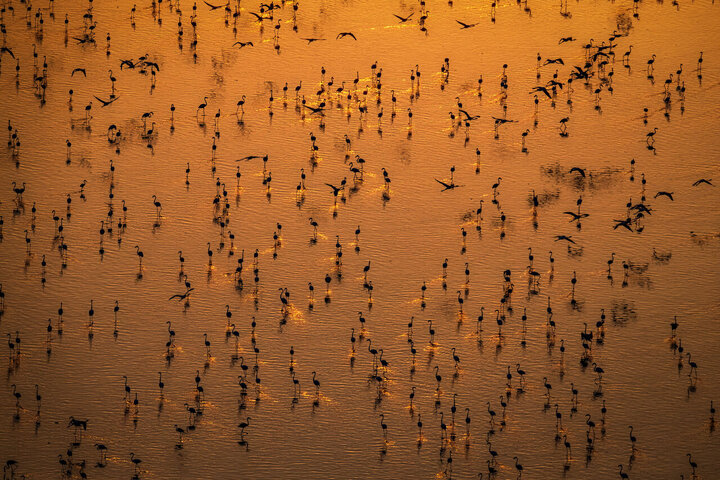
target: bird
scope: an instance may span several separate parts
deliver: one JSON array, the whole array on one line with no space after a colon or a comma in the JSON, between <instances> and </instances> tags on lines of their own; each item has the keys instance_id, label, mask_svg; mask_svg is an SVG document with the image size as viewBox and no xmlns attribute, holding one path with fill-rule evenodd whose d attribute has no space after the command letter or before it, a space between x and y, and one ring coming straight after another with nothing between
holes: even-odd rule
<instances>
[{"instance_id":1,"label":"bird","mask_svg":"<svg viewBox=\"0 0 720 480\"><path fill-rule=\"evenodd\" d=\"M547 97L552 99L552 96L546 87L540 86L535 86L537 87L533 87L532 91L530 93L540 92L544 93Z\"/></svg>"},{"instance_id":2,"label":"bird","mask_svg":"<svg viewBox=\"0 0 720 480\"><path fill-rule=\"evenodd\" d=\"M558 64L564 65L564 60L563 62L562 58L557 58L553 59L546 59L545 63L542 65L556 64L560 63Z\"/></svg>"},{"instance_id":3,"label":"bird","mask_svg":"<svg viewBox=\"0 0 720 480\"><path fill-rule=\"evenodd\" d=\"M436 178L435 177L435 181L442 185L444 187L443 190L444 191L450 189L456 188L458 186L453 183L448 184Z\"/></svg>"},{"instance_id":4,"label":"bird","mask_svg":"<svg viewBox=\"0 0 720 480\"><path fill-rule=\"evenodd\" d=\"M250 424L251 417L247 417L245 421L238 424L238 428L242 429L241 430L241 438L244 434L245 430Z\"/></svg>"},{"instance_id":5,"label":"bird","mask_svg":"<svg viewBox=\"0 0 720 480\"><path fill-rule=\"evenodd\" d=\"M671 201L674 201L673 194L675 192L659 191L655 194L654 198L658 198L658 196L664 196L668 197Z\"/></svg>"},{"instance_id":6,"label":"bird","mask_svg":"<svg viewBox=\"0 0 720 480\"><path fill-rule=\"evenodd\" d=\"M355 40L357 40L356 36L351 32L341 32L337 35L336 39L340 39L348 36L354 39Z\"/></svg>"},{"instance_id":7,"label":"bird","mask_svg":"<svg viewBox=\"0 0 720 480\"><path fill-rule=\"evenodd\" d=\"M189 288L185 293L181 294L176 294L170 297L169 300L171 300L175 298L178 298L178 301L181 301L189 297L190 293L195 289L193 288Z\"/></svg>"},{"instance_id":8,"label":"bird","mask_svg":"<svg viewBox=\"0 0 720 480\"><path fill-rule=\"evenodd\" d=\"M314 38L310 37L312 38L300 38L308 42L308 45L314 42L319 41L323 41L327 39L319 38ZM299 90L298 88L297 90Z\"/></svg>"},{"instance_id":9,"label":"bird","mask_svg":"<svg viewBox=\"0 0 720 480\"><path fill-rule=\"evenodd\" d=\"M116 100L120 98L119 94L118 96L116 96L107 101L103 100L96 96L93 97L102 103L101 108L109 105L116 101Z\"/></svg>"},{"instance_id":10,"label":"bird","mask_svg":"<svg viewBox=\"0 0 720 480\"><path fill-rule=\"evenodd\" d=\"M478 23L474 23L470 24L459 21L460 20L455 20L460 26L461 24L461 29L465 29L474 27L474 26L478 25Z\"/></svg>"},{"instance_id":11,"label":"bird","mask_svg":"<svg viewBox=\"0 0 720 480\"><path fill-rule=\"evenodd\" d=\"M227 6L225 5L213 5L204 0L203 0L203 4L204 3L209 7L211 11L214 10Z\"/></svg>"},{"instance_id":12,"label":"bird","mask_svg":"<svg viewBox=\"0 0 720 480\"><path fill-rule=\"evenodd\" d=\"M246 46L254 46L253 42L251 41L244 42L238 41L231 46L234 46L239 45L241 49L242 48Z\"/></svg>"},{"instance_id":13,"label":"bird","mask_svg":"<svg viewBox=\"0 0 720 480\"><path fill-rule=\"evenodd\" d=\"M577 172L579 173L581 177L585 178L586 177L586 173L585 170L579 167L575 166L576 167L573 167L568 171L573 172Z\"/></svg>"},{"instance_id":14,"label":"bird","mask_svg":"<svg viewBox=\"0 0 720 480\"><path fill-rule=\"evenodd\" d=\"M562 213L569 215L573 217L570 221L570 222L574 221L578 221L583 218L585 218L589 216L590 215L586 213L578 214L574 212L570 211L566 211Z\"/></svg>"},{"instance_id":15,"label":"bird","mask_svg":"<svg viewBox=\"0 0 720 480\"><path fill-rule=\"evenodd\" d=\"M392 15L394 16L400 20L400 23L404 23L408 21L414 14L414 12L410 13L407 17L403 17L395 14Z\"/></svg>"},{"instance_id":16,"label":"bird","mask_svg":"<svg viewBox=\"0 0 720 480\"><path fill-rule=\"evenodd\" d=\"M12 50L9 48L5 46L1 46L3 47L0 47L0 55L3 53L7 53L14 59L16 58Z\"/></svg>"},{"instance_id":17,"label":"bird","mask_svg":"<svg viewBox=\"0 0 720 480\"><path fill-rule=\"evenodd\" d=\"M75 76L73 75L78 72L82 73L85 77L87 77L86 70L85 68L74 68L71 73L71 76Z\"/></svg>"},{"instance_id":18,"label":"bird","mask_svg":"<svg viewBox=\"0 0 720 480\"><path fill-rule=\"evenodd\" d=\"M570 243L575 244L577 243L572 239L572 236L564 235L556 235L555 237L555 241L559 241L564 240Z\"/></svg>"},{"instance_id":19,"label":"bird","mask_svg":"<svg viewBox=\"0 0 720 480\"><path fill-rule=\"evenodd\" d=\"M702 184L707 184L711 186L715 186L711 183L712 179L708 179L702 178L693 183L692 186L698 186Z\"/></svg>"},{"instance_id":20,"label":"bird","mask_svg":"<svg viewBox=\"0 0 720 480\"><path fill-rule=\"evenodd\" d=\"M577 40L571 36L567 37L563 37L559 40L558 44L569 42Z\"/></svg>"},{"instance_id":21,"label":"bird","mask_svg":"<svg viewBox=\"0 0 720 480\"><path fill-rule=\"evenodd\" d=\"M616 229L621 226L625 228L630 231L633 231L631 225L631 219L629 218L624 219L626 220L616 220L618 219L613 220L615 223L613 229Z\"/></svg>"}]
</instances>

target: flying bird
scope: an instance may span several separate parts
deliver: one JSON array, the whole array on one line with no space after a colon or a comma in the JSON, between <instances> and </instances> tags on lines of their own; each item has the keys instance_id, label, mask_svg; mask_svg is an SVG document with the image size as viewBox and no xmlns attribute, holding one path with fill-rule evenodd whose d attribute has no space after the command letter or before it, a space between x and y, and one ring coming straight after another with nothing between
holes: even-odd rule
<instances>
[{"instance_id":1,"label":"flying bird","mask_svg":"<svg viewBox=\"0 0 720 480\"><path fill-rule=\"evenodd\" d=\"M626 220L614 220L616 223L613 228L616 229L621 226L632 232L633 231L630 225L631 219L629 218L624 219Z\"/></svg>"},{"instance_id":2,"label":"flying bird","mask_svg":"<svg viewBox=\"0 0 720 480\"><path fill-rule=\"evenodd\" d=\"M460 24L462 29L472 28L473 27L477 25L478 23L467 24L458 20L455 21L459 24Z\"/></svg>"},{"instance_id":3,"label":"flying bird","mask_svg":"<svg viewBox=\"0 0 720 480\"><path fill-rule=\"evenodd\" d=\"M121 60L121 64L120 65L122 71L124 65L125 66L129 66L127 67L133 69L137 66L136 65L132 60Z\"/></svg>"},{"instance_id":4,"label":"flying bird","mask_svg":"<svg viewBox=\"0 0 720 480\"><path fill-rule=\"evenodd\" d=\"M246 46L254 46L253 42L251 41L245 42L237 41L231 46L239 45L241 49L242 48Z\"/></svg>"},{"instance_id":5,"label":"flying bird","mask_svg":"<svg viewBox=\"0 0 720 480\"><path fill-rule=\"evenodd\" d=\"M498 124L512 123L516 122L515 120L505 119L500 118L492 117L497 125Z\"/></svg>"},{"instance_id":6,"label":"flying bird","mask_svg":"<svg viewBox=\"0 0 720 480\"><path fill-rule=\"evenodd\" d=\"M348 36L352 37L355 40L357 40L356 36L351 32L341 32L337 35L336 39L340 39L345 37Z\"/></svg>"},{"instance_id":7,"label":"flying bird","mask_svg":"<svg viewBox=\"0 0 720 480\"><path fill-rule=\"evenodd\" d=\"M570 36L571 37L563 37L559 40L558 44L561 44L567 42L575 41L576 39Z\"/></svg>"},{"instance_id":8,"label":"flying bird","mask_svg":"<svg viewBox=\"0 0 720 480\"><path fill-rule=\"evenodd\" d=\"M708 179L702 178L693 183L693 186L699 186L699 185L704 183L709 185L711 186L715 186L711 183L712 179Z\"/></svg>"},{"instance_id":9,"label":"flying bird","mask_svg":"<svg viewBox=\"0 0 720 480\"><path fill-rule=\"evenodd\" d=\"M406 17L402 17L398 15L394 14L392 15L399 19L401 23L404 23L408 21L414 14L414 12L411 13L411 14Z\"/></svg>"},{"instance_id":10,"label":"flying bird","mask_svg":"<svg viewBox=\"0 0 720 480\"><path fill-rule=\"evenodd\" d=\"M671 201L674 201L673 194L674 192L659 191L655 194L654 198L656 198L659 196L664 196L668 197Z\"/></svg>"},{"instance_id":11,"label":"flying bird","mask_svg":"<svg viewBox=\"0 0 720 480\"><path fill-rule=\"evenodd\" d=\"M550 64L555 64L560 63L558 64L564 65L562 58L557 58L555 59L546 59L544 66Z\"/></svg>"},{"instance_id":12,"label":"flying bird","mask_svg":"<svg viewBox=\"0 0 720 480\"><path fill-rule=\"evenodd\" d=\"M435 181L442 185L444 187L443 190L444 191L450 189L456 188L458 186L452 182L449 184L435 178Z\"/></svg>"},{"instance_id":13,"label":"flying bird","mask_svg":"<svg viewBox=\"0 0 720 480\"><path fill-rule=\"evenodd\" d=\"M187 298L194 289L195 288L190 288L183 294L177 294L170 297L169 300L171 300L175 298L178 298L178 301L182 301L182 300Z\"/></svg>"},{"instance_id":14,"label":"flying bird","mask_svg":"<svg viewBox=\"0 0 720 480\"><path fill-rule=\"evenodd\" d=\"M583 178L587 176L586 175L585 170L579 167L573 167L568 171L573 172L578 172Z\"/></svg>"},{"instance_id":15,"label":"flying bird","mask_svg":"<svg viewBox=\"0 0 720 480\"><path fill-rule=\"evenodd\" d=\"M159 66L156 62L147 61L147 60L143 62L143 66L150 67L152 70L153 68L159 72L160 71Z\"/></svg>"},{"instance_id":16,"label":"flying bird","mask_svg":"<svg viewBox=\"0 0 720 480\"><path fill-rule=\"evenodd\" d=\"M533 87L532 91L529 93L541 92L545 94L548 98L552 98L552 97L547 88L542 86L535 86L537 87Z\"/></svg>"},{"instance_id":17,"label":"flying bird","mask_svg":"<svg viewBox=\"0 0 720 480\"><path fill-rule=\"evenodd\" d=\"M479 115L471 116L466 110L460 109L460 113L464 114L466 118L466 121L471 121L480 118L480 116Z\"/></svg>"},{"instance_id":18,"label":"flying bird","mask_svg":"<svg viewBox=\"0 0 720 480\"><path fill-rule=\"evenodd\" d=\"M213 5L204 0L202 1L208 6L209 6L211 11L214 10L224 7L227 5Z\"/></svg>"},{"instance_id":19,"label":"flying bird","mask_svg":"<svg viewBox=\"0 0 720 480\"><path fill-rule=\"evenodd\" d=\"M109 105L116 101L119 97L119 96L113 98L107 101L103 100L96 96L93 97L98 100L103 105L100 107L104 107Z\"/></svg>"},{"instance_id":20,"label":"flying bird","mask_svg":"<svg viewBox=\"0 0 720 480\"><path fill-rule=\"evenodd\" d=\"M264 156L256 155L248 155L250 156L246 156L235 161L246 161L254 159L264 158Z\"/></svg>"},{"instance_id":21,"label":"flying bird","mask_svg":"<svg viewBox=\"0 0 720 480\"><path fill-rule=\"evenodd\" d=\"M323 108L308 106L310 105L304 105L304 106L312 111L312 113L318 113L323 112L324 109Z\"/></svg>"},{"instance_id":22,"label":"flying bird","mask_svg":"<svg viewBox=\"0 0 720 480\"><path fill-rule=\"evenodd\" d=\"M309 45L310 44L317 41L323 41L327 39L319 38L302 38L300 39L307 41Z\"/></svg>"},{"instance_id":23,"label":"flying bird","mask_svg":"<svg viewBox=\"0 0 720 480\"><path fill-rule=\"evenodd\" d=\"M333 194L336 198L337 197L340 191L343 190L343 187L337 187L331 184L327 183L324 184L328 186L333 190Z\"/></svg>"},{"instance_id":24,"label":"flying bird","mask_svg":"<svg viewBox=\"0 0 720 480\"><path fill-rule=\"evenodd\" d=\"M15 58L15 56L11 49L7 47L4 46L0 48L0 55L5 52L9 53L14 60Z\"/></svg>"},{"instance_id":25,"label":"flying bird","mask_svg":"<svg viewBox=\"0 0 720 480\"><path fill-rule=\"evenodd\" d=\"M87 76L85 68L76 68L72 70L71 75L71 76L75 76L73 75L78 72L82 73L86 78Z\"/></svg>"},{"instance_id":26,"label":"flying bird","mask_svg":"<svg viewBox=\"0 0 720 480\"><path fill-rule=\"evenodd\" d=\"M589 216L590 215L586 213L578 214L574 212L570 211L566 211L562 213L569 215L573 217L570 221L570 222L574 221L578 221L583 218L585 218Z\"/></svg>"},{"instance_id":27,"label":"flying bird","mask_svg":"<svg viewBox=\"0 0 720 480\"><path fill-rule=\"evenodd\" d=\"M265 17L261 15L254 12L247 12L249 13L256 17L256 18L258 21L262 21L266 19Z\"/></svg>"},{"instance_id":28,"label":"flying bird","mask_svg":"<svg viewBox=\"0 0 720 480\"><path fill-rule=\"evenodd\" d=\"M556 235L555 237L555 241L565 240L571 243L576 244L576 243L572 238L572 236L560 235Z\"/></svg>"}]
</instances>

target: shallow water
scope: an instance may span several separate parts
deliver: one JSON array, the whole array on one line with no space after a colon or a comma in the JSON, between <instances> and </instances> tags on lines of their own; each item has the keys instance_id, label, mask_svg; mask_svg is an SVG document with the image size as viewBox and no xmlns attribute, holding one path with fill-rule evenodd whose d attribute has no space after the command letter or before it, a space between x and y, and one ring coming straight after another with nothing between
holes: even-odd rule
<instances>
[{"instance_id":1,"label":"shallow water","mask_svg":"<svg viewBox=\"0 0 720 480\"><path fill-rule=\"evenodd\" d=\"M419 3L305 0L294 15L289 1L274 12L274 20L255 21L258 5L243 2L236 20L199 2L194 32L191 2L181 2L183 38L178 40L178 14L172 5L138 4L133 26L130 2L93 2L97 44L79 44L88 3L56 0L53 19L43 3L43 30L26 26L24 3L5 2L6 43L20 63L3 53L0 68L1 109L22 142L16 152L8 146L0 162L2 233L0 271L4 304L0 332L22 347L4 350L7 372L0 385L0 461L17 460L16 477L49 478L62 475L58 457L72 447L72 475L105 478L472 478L488 469L490 439L498 478L516 478L515 456L523 466L523 478L610 478L621 464L631 478L691 478L690 452L699 478L715 478L720 466L711 400L720 398L720 303L718 188L694 181L717 177L720 70L714 49L720 30L713 2L640 2L633 18L633 2L570 2L562 11L558 2L499 2L493 23L490 4L429 2L423 32ZM530 88L548 83L557 69L561 83L586 60L585 44L601 45L616 30L622 34L602 73L595 64L588 86L576 79L569 105L566 85L552 102L540 92L537 114ZM612 226L643 198L651 212L629 231ZM159 67L154 88L150 76L119 64L147 54ZM308 104L318 106L321 81L329 90L323 115L299 106L294 93L299 81ZM511 306L498 329L505 270L511 270ZM670 103L664 102L665 81L683 63L684 94L669 84ZM467 128L452 124L448 111L459 117L456 96L474 119ZM581 365L584 322L594 334L586 368ZM32 77L41 76L47 58L46 102L42 103ZM213 205L219 178L227 192L228 212ZM110 99L109 68L113 70L117 100L104 108L93 96ZM70 416L89 421L81 440L67 424ZM167 298L185 291L183 271L193 288L188 304ZM390 365L375 370L369 339ZM240 393L241 355L248 368L248 395ZM348 164L365 158L363 177L355 182ZM338 185L345 176L349 185L336 204L329 184ZM382 68L380 104L369 66ZM167 359L168 320L176 333L174 355ZM111 145L105 132L112 123L123 133L117 145ZM568 221L581 195L582 227ZM538 51L543 59L561 57L565 64L536 67ZM97 442L108 446L106 467L98 467ZM291 345L300 392L296 395L289 369ZM280 288L290 292L288 314L281 313ZM64 255L52 210L63 219ZM517 363L527 374L523 393L518 393ZM233 273L244 250L242 289ZM98 233L111 208L113 232ZM226 304L239 335L227 334ZM435 179L449 182L452 165L456 187L445 191ZM185 429L193 422L179 449L175 425ZM27 184L21 201L12 190L12 182ZM601 343L596 325L604 308L606 319ZM155 135L143 139L145 111ZM495 139L493 117L516 120L500 126ZM647 61L655 53L654 81L648 78ZM336 234L342 246L341 268L336 267ZM413 318L414 361L406 325ZM409 79L416 63L421 73L419 87ZM363 287L368 260L372 299ZM301 196L296 191L302 168L307 176ZM555 235L573 235L573 251ZM258 250L258 282L253 277L253 252ZM334 38L341 31L352 31L358 40ZM499 84L507 63L506 99ZM192 419L185 403L204 412ZM621 55L633 44L627 69ZM415 13L406 24L392 16ZM604 369L600 384L591 362ZM530 271L539 273L539 286L532 286ZM441 434L441 417L454 436ZM196 395L196 371L205 395ZM679 325L673 339L670 326L675 315ZM555 327L548 327L548 297ZM308 281L316 287L311 309ZM309 216L319 224L316 242ZM216 217L230 220L223 233ZM479 25L462 30L456 20ZM205 115L195 109L208 97ZM143 461L135 470L129 452ZM558 135L565 116L568 136ZM23 395L17 408L12 386ZM135 245L145 254L140 269ZM244 436L237 426L250 417ZM235 112L245 94L244 115ZM313 159L310 133L319 149ZM555 403L563 425L556 429ZM686 352L699 367L692 373ZM614 251L611 279L606 265ZM64 330L58 335L60 303ZM440 72L447 56L450 75ZM38 411L34 387L43 397ZM254 42L239 50L234 41ZM553 386L548 399L543 377ZM366 320L362 337L358 311ZM392 180L386 189L381 168ZM163 204L157 215L152 196ZM334 92L345 81L342 99ZM496 197L491 187L502 176ZM132 392L126 398L123 374ZM482 199L482 221L475 220Z\"/></svg>"}]
</instances>

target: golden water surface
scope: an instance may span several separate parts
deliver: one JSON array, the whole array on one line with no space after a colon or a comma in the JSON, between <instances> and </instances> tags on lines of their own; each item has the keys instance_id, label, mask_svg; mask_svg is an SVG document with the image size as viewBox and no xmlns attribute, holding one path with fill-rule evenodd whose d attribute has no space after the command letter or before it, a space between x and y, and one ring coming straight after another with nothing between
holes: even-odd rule
<instances>
[{"instance_id":1,"label":"golden water surface","mask_svg":"<svg viewBox=\"0 0 720 480\"><path fill-rule=\"evenodd\" d=\"M517 478L561 478L616 478L621 470L633 478L718 478L720 447L710 401L720 402L720 242L718 108L720 104L719 7L712 1L445 1L306 0L261 6L251 1L199 2L4 0L0 78L0 116L10 129L0 163L0 327L4 373L0 383L0 460L11 478L338 478Z\"/></svg>"}]
</instances>

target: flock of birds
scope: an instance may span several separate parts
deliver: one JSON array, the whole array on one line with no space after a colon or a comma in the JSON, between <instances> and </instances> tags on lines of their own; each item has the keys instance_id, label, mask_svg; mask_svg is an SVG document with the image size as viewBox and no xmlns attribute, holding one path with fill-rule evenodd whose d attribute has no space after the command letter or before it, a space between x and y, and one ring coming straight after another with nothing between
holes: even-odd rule
<instances>
[{"instance_id":1,"label":"flock of birds","mask_svg":"<svg viewBox=\"0 0 720 480\"><path fill-rule=\"evenodd\" d=\"M453 462L461 443L479 442L488 451L478 478L507 478L509 470L519 478L533 467L517 453L496 451L491 440L505 429L515 399L535 388L544 392L543 410L555 416L554 442L564 450L563 468L567 473L580 450L589 464L596 452L596 445L606 434L606 419L614 405L606 404L603 390L605 370L593 353L606 342L606 310L571 338L556 338L557 306L561 301L547 296L542 335L550 352L557 347L564 366L566 344L579 342L581 353L577 359L582 372L593 377L595 388L589 395L602 403L596 410L584 409L585 428L582 445L571 444L566 420L583 407L574 383L565 394L546 376L515 363L506 367L506 386L481 414L459 403L447 376L457 379L463 361L458 347L451 348L449 373L433 359L426 370L432 373L434 416L417 411L415 385L406 393L393 389L393 372L381 346L370 337L364 312L348 312L359 322L347 327L347 345L352 366L361 355L367 359L369 380L379 409L390 394L407 395L408 408L417 427L417 446L438 435L442 477L453 478ZM65 48L103 47L113 68L107 70L108 91L96 95L81 106L83 116L72 119L73 129L93 129L93 111L121 106L123 77L132 73L148 78L151 93L165 67L156 55L147 53L136 58L120 58L112 53L110 32L100 40L93 0L88 1L80 19L55 12L55 0L40 8L27 0L3 2L0 12L3 40L0 55L0 79L13 74L18 87L29 75L37 100L44 106L54 76L41 49L61 48L41 43L47 25L63 19ZM400 108L400 94L384 85L383 67L378 61L352 79L338 82L322 68L317 82L269 88L264 113L272 118L275 105L293 106L299 119L315 121L322 132L335 116L357 117L359 132L373 124L380 137L400 112L407 118L407 139L413 139L413 102L420 102L421 79L438 79L443 91L451 82L451 58L427 75L417 64L409 68L411 107ZM67 229L75 210L85 207L87 179L66 196L65 208L46 206L32 176L24 173L23 145L45 141L17 128L8 118L7 156L17 167L14 178L2 178L11 193L12 218L29 223L23 233L25 252L10 252L0 244L6 261L40 262L42 287L48 283L47 266L55 261L68 270L76 243L85 242L85 233ZM590 39L585 43L571 36L559 38L558 45L579 46L582 62L560 57L548 58L537 52L536 85L526 94L534 116L519 138L521 152L528 154L531 129L539 124L540 104L574 103L577 89L583 89L598 112L613 94L615 69L628 70L636 61L622 29L599 41ZM223 4L193 3L188 16L180 0L150 0L128 12L134 29L137 16L147 14L160 25L166 16L176 19L179 50L189 37L192 57L198 63L199 24L219 18L237 35L245 18L272 29L274 49L279 52L287 22L297 34L300 1L262 3L254 12L237 0ZM267 280L260 275L261 249L248 252L235 246L232 196L249 187L242 172L252 161L262 162L262 188L269 201L273 191L272 157L262 153L238 158L234 179L217 177L211 203L212 221L219 240L206 242L208 270L224 255L234 264L233 289L252 298L256 311ZM6 332L9 364L8 387L14 403L13 420L32 418L39 427L43 404L54 399L41 396L42 386L23 376L21 366L29 350L25 335L42 331L42 349L51 363L55 346L66 330L63 303L43 322L26 318L12 306L17 300L0 286L0 329L7 330L8 320L17 327ZM116 200L114 179L127 142L138 142L153 151L161 128L167 125L158 112L148 111L139 116L142 126L104 125L108 144L115 155L104 173L110 180L104 216L97 218L99 261L113 248L137 262L137 280L144 279L144 245L131 244L132 253L121 250L125 236L140 223L129 202ZM527 268L521 273L504 270L488 327L484 309L469 300L470 261L464 266L465 285L457 291L457 318L469 319L469 310L477 311L474 335L481 346L484 330L495 330L500 343L515 312L521 312L520 345L528 343L528 310L514 306L518 282L526 276L528 297L545 295L540 282L552 282L556 270L553 251L547 255L548 270L540 270L533 247L528 247ZM239 417L236 443L248 450L256 423L245 412L251 403L259 401L268 381L261 380L261 365L266 362L260 348L259 320L252 318L248 332L241 332L229 303L225 308L225 339L232 347L231 365L237 371ZM127 474L139 479L147 463L132 451L117 452L111 440L94 443L97 460L79 459L77 453L95 420L68 415L63 421L72 432L70 446L56 456L62 478L102 476L110 453L128 462ZM691 191L715 188L712 178L698 178L681 192L653 188L632 159L624 180L638 186L638 196L615 209L619 212L607 228L642 235L649 215ZM380 178L379 201L390 202L394 194L390 172L354 150L352 134L341 138L348 173L334 181L321 181L333 219L370 176ZM343 278L343 255L349 244L336 235L332 270L324 273L324 288L309 282L304 296L278 285L276 305L283 326L304 306L310 312L333 299L332 285ZM322 404L323 379L333 374L318 365L314 371L299 370L294 346L287 351L288 386L294 405L309 397L315 409ZM691 64L677 66L662 82L656 106L668 119L674 103L684 111L687 80L702 81L703 52ZM208 400L200 368L192 380L193 392L174 424L175 449L182 452L187 438L202 428ZM503 178L499 176L486 190L489 207L482 199L460 228L463 254L469 231L486 229L488 208L502 240L509 219L502 207ZM407 341L407 362L415 373L419 352L437 348L438 320L426 319L419 326L411 316L403 333ZM212 126L209 172L216 178L221 128L228 118L206 95L190 115L200 127ZM583 255L579 236L589 216L580 192L573 209L563 212L577 233L557 234L552 240L572 257ZM668 320L668 340L680 370L687 368L688 395L696 392L699 366L680 339L678 316ZM449 113L449 136L463 135L467 146L473 128L489 116L472 110L471 102L457 97ZM310 190L305 184L319 169L320 139L309 131L309 168L300 168L293 201L301 211ZM494 86L502 114L492 118L492 138L500 139L506 125L522 121L508 117L509 63ZM168 320L164 349L167 370L158 372L156 392L159 404L165 403L165 387L172 364L179 347L173 323ZM196 288L190 279L183 250L176 253L180 290L167 297L188 311ZM123 396L124 410L137 424L142 397L128 376L118 374L117 391ZM603 175L596 169L573 166L556 173L582 190ZM631 425L626 425L628 461L616 467L618 477L628 479L642 435ZM424 0L420 0L417 11L394 16L400 25L414 24L427 33L430 14ZM10 45L8 31L24 28L37 40L30 59L22 58L19 45ZM394 426L385 410L375 417L384 456L392 442ZM359 274L369 312L374 307L372 259L368 259ZM323 219L305 215L309 247L325 240ZM323 41L358 41L364 33L343 30L332 37L302 36L308 47ZM647 126L644 144L652 155L663 128L652 124L646 107L642 121ZM532 189L528 195L532 226L537 230L538 214L550 199ZM3 479L25 478L26 466L5 453ZM33 238L37 223L53 225L53 250L48 250ZM446 178L434 178L442 194L463 187L455 176L461 172L452 165ZM162 191L147 197L155 209L153 228L159 228L165 219ZM88 66L76 66L69 74L71 81L101 81ZM623 285L647 267L627 260L621 262ZM216 340L206 333L195 341L204 343L204 367L211 365ZM271 252L276 259L288 227L276 221ZM240 126L244 125L249 98L242 94L231 117ZM356 227L349 245L359 255L365 241L362 224ZM660 55L641 60L647 79L655 84L655 67ZM122 297L113 304L114 337L121 333ZM89 340L95 335L95 304L90 299L86 327ZM577 310L576 289L580 276L573 271L568 294L570 306ZM556 127L560 138L571 135L572 117L563 117ZM696 478L700 467L687 451L687 478ZM608 252L606 275L611 282L616 271L615 253ZM494 23L506 2L496 0L491 3L490 20ZM418 286L420 310L426 309L429 285ZM441 289L447 292L449 260L442 261ZM76 158L71 139L66 139L66 164L71 165ZM174 131L179 108L168 106L169 130ZM487 88L480 75L471 95L479 99ZM570 397L570 412L561 412L558 396ZM654 251L655 261L668 263L672 253ZM232 48L255 48L253 40L235 41ZM67 110L75 112L74 90L67 91ZM479 23L456 20L459 30L475 28ZM709 402L710 430L715 426L715 407ZM690 233L697 243L710 240L707 234ZM481 172L481 150L477 147L475 173ZM191 163L185 165L185 185L190 186ZM634 1L631 16L639 20L639 1ZM12 286L12 276L3 272L0 281ZM561 15L571 17L566 1L561 3ZM246 354L240 346L241 339L249 340L250 350ZM516 4L530 15L527 0ZM14 65L11 73L2 68L5 61ZM0 214L0 242L5 222Z\"/></svg>"}]
</instances>

